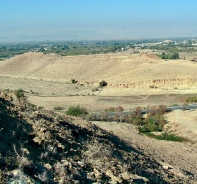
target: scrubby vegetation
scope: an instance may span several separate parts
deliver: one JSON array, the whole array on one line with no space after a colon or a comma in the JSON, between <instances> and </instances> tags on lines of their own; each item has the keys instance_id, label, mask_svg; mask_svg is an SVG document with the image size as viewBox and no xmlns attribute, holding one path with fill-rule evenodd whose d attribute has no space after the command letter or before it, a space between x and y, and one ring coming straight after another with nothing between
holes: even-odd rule
<instances>
[{"instance_id":1,"label":"scrubby vegetation","mask_svg":"<svg viewBox=\"0 0 197 184\"><path fill-rule=\"evenodd\" d=\"M14 93L17 98L25 97L24 96L24 90L22 89L17 89L19 90L15 90Z\"/></svg>"},{"instance_id":2,"label":"scrubby vegetation","mask_svg":"<svg viewBox=\"0 0 197 184\"><path fill-rule=\"evenodd\" d=\"M99 81L99 86L102 87L107 86L107 82L103 80L100 82Z\"/></svg>"},{"instance_id":3,"label":"scrubby vegetation","mask_svg":"<svg viewBox=\"0 0 197 184\"><path fill-rule=\"evenodd\" d=\"M137 107L132 111L128 113L123 111L124 110L121 106L119 107L113 107L106 109L102 112L98 113L90 113L85 116L86 119L92 121L110 121L123 122L130 123L137 126L140 134L141 133L145 134L148 136L164 140L184 141L188 141L187 139L180 137L168 132L162 133L164 130L164 126L166 125L166 121L163 116L166 112L166 106L162 105L158 105L160 106L148 106L146 110L146 116L144 117L142 112L142 108L141 107ZM161 132L161 135L155 135L150 132Z\"/></svg>"},{"instance_id":4,"label":"scrubby vegetation","mask_svg":"<svg viewBox=\"0 0 197 184\"><path fill-rule=\"evenodd\" d=\"M64 41L60 42L46 42L42 43L40 42L34 43L36 42L30 43L5 43L0 44L0 61L14 56L17 55L22 54L26 52L31 51L41 52L45 54L54 53L63 56L84 55L97 54L101 54L113 52L117 52L122 51L122 48L127 49L131 48L134 45L129 41L122 41L118 40L120 41L79 41L73 42L75 41L69 42Z\"/></svg>"},{"instance_id":5,"label":"scrubby vegetation","mask_svg":"<svg viewBox=\"0 0 197 184\"><path fill-rule=\"evenodd\" d=\"M162 128L154 118L148 118L148 122L143 124L143 125L139 127L139 132L141 133L154 132L157 131L155 132L160 131L158 132L162 131Z\"/></svg>"},{"instance_id":6,"label":"scrubby vegetation","mask_svg":"<svg viewBox=\"0 0 197 184\"><path fill-rule=\"evenodd\" d=\"M67 115L76 116L81 116L87 114L87 109L79 106L78 104L78 106L70 107L66 112Z\"/></svg>"},{"instance_id":7,"label":"scrubby vegetation","mask_svg":"<svg viewBox=\"0 0 197 184\"><path fill-rule=\"evenodd\" d=\"M54 110L60 111L58 110L63 110L64 108L59 106L55 106L57 107L54 107Z\"/></svg>"},{"instance_id":8,"label":"scrubby vegetation","mask_svg":"<svg viewBox=\"0 0 197 184\"><path fill-rule=\"evenodd\" d=\"M135 49L132 54L140 53L141 50L146 49L150 49L159 53L158 56L164 59L179 59L179 52L191 53L195 53L197 49L196 43L197 43L196 39L189 39L189 37L186 41L184 37L184 39L179 39L173 40L166 42L160 39L142 40L135 40L101 41L88 41L64 42L66 41L58 42L49 42L39 43L41 42L35 43L36 42L30 43L5 43L0 44L0 61L26 52L31 51L41 52L45 54L54 53L63 56L81 55L100 54L119 52L130 49Z\"/></svg>"},{"instance_id":9,"label":"scrubby vegetation","mask_svg":"<svg viewBox=\"0 0 197 184\"><path fill-rule=\"evenodd\" d=\"M145 134L150 137L161 140L174 141L178 142L182 142L189 141L189 139L179 136L176 135L172 133L165 132L159 135L155 135L155 134L150 132L146 132Z\"/></svg>"},{"instance_id":10,"label":"scrubby vegetation","mask_svg":"<svg viewBox=\"0 0 197 184\"><path fill-rule=\"evenodd\" d=\"M166 123L166 122L163 116L166 111L166 106L162 105L157 106L159 107L152 106L154 107L148 107L147 110L147 115L142 122L142 125L138 127L140 133L143 133L148 136L154 138L162 140L173 141L183 142L184 141L189 141L188 139L181 137L169 132L163 132L164 130L164 126ZM151 132L161 132L161 134L157 135Z\"/></svg>"},{"instance_id":11,"label":"scrubby vegetation","mask_svg":"<svg viewBox=\"0 0 197 184\"><path fill-rule=\"evenodd\" d=\"M10 102L12 94L4 95L1 92L0 103L0 139L2 144L0 146L0 183L49 183L53 184L60 183L85 183L83 184L100 183L179 183L180 179L169 171L164 169L153 159L146 156L114 135L107 132L92 124L85 128L75 125L71 122L73 118L58 115L51 111L30 106L24 101L17 105ZM188 183L186 179L184 183Z\"/></svg>"},{"instance_id":12,"label":"scrubby vegetation","mask_svg":"<svg viewBox=\"0 0 197 184\"><path fill-rule=\"evenodd\" d=\"M117 106L119 107L111 107L104 110L106 112L110 112L108 113L113 112L123 112L123 110L124 110L122 106Z\"/></svg>"},{"instance_id":13,"label":"scrubby vegetation","mask_svg":"<svg viewBox=\"0 0 197 184\"><path fill-rule=\"evenodd\" d=\"M192 96L194 97L188 97L186 98L186 102L191 102L189 103L197 102L197 96Z\"/></svg>"},{"instance_id":14,"label":"scrubby vegetation","mask_svg":"<svg viewBox=\"0 0 197 184\"><path fill-rule=\"evenodd\" d=\"M161 105L157 107L153 106L154 107L148 107L147 110L147 116L144 120L142 126L139 127L139 132L141 133L145 133L149 132L158 131L160 132L163 131L163 128L166 123L165 120L162 115L166 112L166 107L162 105Z\"/></svg>"},{"instance_id":15,"label":"scrubby vegetation","mask_svg":"<svg viewBox=\"0 0 197 184\"><path fill-rule=\"evenodd\" d=\"M73 79L71 79L71 83L74 84L78 82L77 80Z\"/></svg>"}]
</instances>

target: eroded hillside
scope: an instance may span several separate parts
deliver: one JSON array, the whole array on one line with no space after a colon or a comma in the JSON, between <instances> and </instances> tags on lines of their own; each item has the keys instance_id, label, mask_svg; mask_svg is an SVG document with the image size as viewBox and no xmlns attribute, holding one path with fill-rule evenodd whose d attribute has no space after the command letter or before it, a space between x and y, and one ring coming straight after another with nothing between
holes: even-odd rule
<instances>
[{"instance_id":1,"label":"eroded hillside","mask_svg":"<svg viewBox=\"0 0 197 184\"><path fill-rule=\"evenodd\" d=\"M150 156L148 156L140 150L128 144L120 138L102 129L95 125L90 123L83 126L78 126L73 124L74 119L56 114L51 111L40 109L33 105L26 102L24 98L19 100L12 94L6 94L1 91L0 104L0 141L1 139L0 151L1 155L0 160L0 175L1 182L16 180L15 181L36 183L92 183L94 182L107 183L111 182L116 183L167 183L180 183L184 182L189 183L196 180L189 174L190 178L175 175L167 169L166 169Z\"/></svg>"},{"instance_id":2,"label":"eroded hillside","mask_svg":"<svg viewBox=\"0 0 197 184\"><path fill-rule=\"evenodd\" d=\"M42 80L68 82L72 79L76 80L80 83L93 85L98 84L99 81L104 80L108 82L108 89L117 89L124 88L122 89L151 90L174 90L178 89L191 90L196 90L197 82L196 72L197 68L197 63L186 60L162 60L151 54L112 54L88 55L72 56L64 56L64 57L52 54L48 55L45 55L41 53L37 53L29 52L4 61L0 63L1 76L7 76Z\"/></svg>"}]
</instances>

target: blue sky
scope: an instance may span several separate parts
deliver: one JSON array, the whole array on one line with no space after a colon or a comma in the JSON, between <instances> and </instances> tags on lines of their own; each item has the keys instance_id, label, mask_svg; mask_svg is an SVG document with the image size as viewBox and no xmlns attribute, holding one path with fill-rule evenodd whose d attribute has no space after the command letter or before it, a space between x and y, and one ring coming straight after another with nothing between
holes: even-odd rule
<instances>
[{"instance_id":1,"label":"blue sky","mask_svg":"<svg viewBox=\"0 0 197 184\"><path fill-rule=\"evenodd\" d=\"M32 41L55 40L99 40L130 39L159 38L178 37L197 37L197 0L0 0L0 42L11 41Z\"/></svg>"}]
</instances>

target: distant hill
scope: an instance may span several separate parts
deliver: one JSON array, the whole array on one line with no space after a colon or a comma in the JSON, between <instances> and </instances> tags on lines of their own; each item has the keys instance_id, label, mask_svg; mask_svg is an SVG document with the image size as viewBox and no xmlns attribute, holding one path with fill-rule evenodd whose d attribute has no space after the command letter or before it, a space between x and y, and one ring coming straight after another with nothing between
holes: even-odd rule
<instances>
[{"instance_id":1,"label":"distant hill","mask_svg":"<svg viewBox=\"0 0 197 184\"><path fill-rule=\"evenodd\" d=\"M108 87L111 88L150 89L181 89L196 88L197 84L197 77L196 73L197 69L197 64L193 62L185 60L168 60L168 61L158 58L152 54L107 54L91 55L69 56L64 56L64 57L53 54L45 55L41 53L33 52L29 52L1 62L0 63L0 76L7 76L23 78L39 79L53 81L64 81L66 82L74 79L82 83L95 84L102 80L108 81Z\"/></svg>"}]
</instances>

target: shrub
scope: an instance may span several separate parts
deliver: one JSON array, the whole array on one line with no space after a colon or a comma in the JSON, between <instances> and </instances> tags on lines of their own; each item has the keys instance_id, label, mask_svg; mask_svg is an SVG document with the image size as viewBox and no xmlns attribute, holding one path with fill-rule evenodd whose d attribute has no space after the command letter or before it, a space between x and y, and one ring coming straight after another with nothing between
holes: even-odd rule
<instances>
[{"instance_id":1,"label":"shrub","mask_svg":"<svg viewBox=\"0 0 197 184\"><path fill-rule=\"evenodd\" d=\"M120 106L118 107L111 107L104 110L103 112L97 113L88 114L87 119L93 121L111 121L122 122L126 122L131 123L136 125L140 125L144 124L144 119L142 115L140 109L139 111L137 107L134 111L135 112L125 113L123 112L124 108Z\"/></svg>"},{"instance_id":2,"label":"shrub","mask_svg":"<svg viewBox=\"0 0 197 184\"><path fill-rule=\"evenodd\" d=\"M99 88L96 88L92 89L92 93L93 92L99 91Z\"/></svg>"},{"instance_id":3,"label":"shrub","mask_svg":"<svg viewBox=\"0 0 197 184\"><path fill-rule=\"evenodd\" d=\"M173 107L180 106L177 104L172 104Z\"/></svg>"},{"instance_id":4,"label":"shrub","mask_svg":"<svg viewBox=\"0 0 197 184\"><path fill-rule=\"evenodd\" d=\"M104 81L99 82L99 86L102 87L107 86L107 82L103 80Z\"/></svg>"},{"instance_id":5,"label":"shrub","mask_svg":"<svg viewBox=\"0 0 197 184\"><path fill-rule=\"evenodd\" d=\"M137 107L132 111L134 112L130 112L128 115L128 120L127 121L132 124L136 125L140 125L140 126L144 124L144 119L141 111L141 107Z\"/></svg>"},{"instance_id":6,"label":"shrub","mask_svg":"<svg viewBox=\"0 0 197 184\"><path fill-rule=\"evenodd\" d=\"M104 110L104 111L109 113L112 112L122 112L124 110L122 106L117 106L119 107L110 107Z\"/></svg>"},{"instance_id":7,"label":"shrub","mask_svg":"<svg viewBox=\"0 0 197 184\"><path fill-rule=\"evenodd\" d=\"M103 111L109 113L111 112L115 112L115 107L110 107L106 109Z\"/></svg>"},{"instance_id":8,"label":"shrub","mask_svg":"<svg viewBox=\"0 0 197 184\"><path fill-rule=\"evenodd\" d=\"M70 107L66 112L67 115L76 116L80 116L86 114L87 114L87 110L85 108L81 107L79 105L75 107Z\"/></svg>"},{"instance_id":9,"label":"shrub","mask_svg":"<svg viewBox=\"0 0 197 184\"><path fill-rule=\"evenodd\" d=\"M186 102L191 102L189 103L196 102L197 102L197 96L192 96L194 97L188 97L186 98Z\"/></svg>"},{"instance_id":10,"label":"shrub","mask_svg":"<svg viewBox=\"0 0 197 184\"><path fill-rule=\"evenodd\" d=\"M167 107L164 105L159 105L158 107L154 106L150 107L149 105L147 108L147 114L152 115L150 116L159 115L163 115L166 111Z\"/></svg>"},{"instance_id":11,"label":"shrub","mask_svg":"<svg viewBox=\"0 0 197 184\"><path fill-rule=\"evenodd\" d=\"M78 82L77 80L73 79L71 79L72 84L74 84Z\"/></svg>"},{"instance_id":12,"label":"shrub","mask_svg":"<svg viewBox=\"0 0 197 184\"><path fill-rule=\"evenodd\" d=\"M124 110L122 106L118 106L116 109L117 112L123 112L123 110Z\"/></svg>"},{"instance_id":13,"label":"shrub","mask_svg":"<svg viewBox=\"0 0 197 184\"><path fill-rule=\"evenodd\" d=\"M153 122L149 122L149 123L144 125L141 127L139 127L139 132L142 133L152 132L157 131L155 132L162 131L162 127L157 124Z\"/></svg>"},{"instance_id":14,"label":"shrub","mask_svg":"<svg viewBox=\"0 0 197 184\"><path fill-rule=\"evenodd\" d=\"M27 104L29 109L30 108L32 110L37 110L37 106L34 104L28 102Z\"/></svg>"},{"instance_id":15,"label":"shrub","mask_svg":"<svg viewBox=\"0 0 197 184\"><path fill-rule=\"evenodd\" d=\"M182 142L189 141L189 139L179 136L176 135L171 133L166 133L168 132L163 133L160 135L156 135L152 133L148 132L144 134L146 134L146 135L152 138L155 138L161 140L174 141L178 142Z\"/></svg>"},{"instance_id":16,"label":"shrub","mask_svg":"<svg viewBox=\"0 0 197 184\"><path fill-rule=\"evenodd\" d=\"M143 125L144 124L143 119L142 117L138 115L133 112L132 112L128 114L127 117L127 122L135 125Z\"/></svg>"},{"instance_id":17,"label":"shrub","mask_svg":"<svg viewBox=\"0 0 197 184\"><path fill-rule=\"evenodd\" d=\"M55 109L53 110L63 110L64 108L59 106L57 106L53 108Z\"/></svg>"},{"instance_id":18,"label":"shrub","mask_svg":"<svg viewBox=\"0 0 197 184\"><path fill-rule=\"evenodd\" d=\"M18 98L24 97L24 90L23 89L19 89L14 91L14 95Z\"/></svg>"},{"instance_id":19,"label":"shrub","mask_svg":"<svg viewBox=\"0 0 197 184\"><path fill-rule=\"evenodd\" d=\"M166 123L166 122L163 116L162 116L166 111L166 106L161 105L157 107L153 106L155 107L148 107L147 110L147 116L144 121L144 123L140 128L139 126L139 131L140 133L144 133L156 131L162 131L164 126Z\"/></svg>"}]
</instances>

